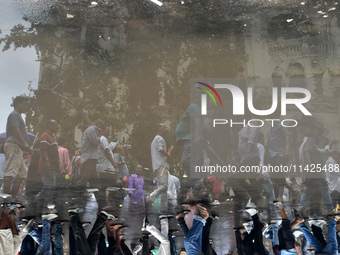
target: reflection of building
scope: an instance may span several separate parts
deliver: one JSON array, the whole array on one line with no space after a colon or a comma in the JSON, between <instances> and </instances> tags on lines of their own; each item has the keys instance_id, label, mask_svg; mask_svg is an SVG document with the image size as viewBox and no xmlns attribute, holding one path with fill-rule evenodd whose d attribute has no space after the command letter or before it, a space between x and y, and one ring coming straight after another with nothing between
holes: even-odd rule
<instances>
[{"instance_id":1,"label":"reflection of building","mask_svg":"<svg viewBox=\"0 0 340 255\"><path fill-rule=\"evenodd\" d=\"M57 38L65 38L65 45L57 45L53 55L56 66L66 66L74 60L67 50L86 47L101 54L121 55L121 61L112 66L112 70L121 69L117 75L113 72L111 86L115 88L115 99L110 103L105 105L105 110L114 118L119 118L123 113L122 105L128 87L133 83L141 86L150 85L147 89L150 100L150 112L161 116L165 120L174 120L172 114L174 91L170 91L169 87L179 85L176 92L182 91L187 85L190 78L203 77L248 77L273 78L273 81L261 85L264 89L269 86L299 86L309 89L312 93L313 97L308 107L321 122L330 123L332 136L336 136L335 131L340 129L336 115L338 111L337 90L338 83L336 79L340 74L340 64L338 58L340 51L339 44L340 30L338 24L338 18L331 10L326 18L321 5L315 9L312 5L303 4L299 1L290 1L290 8L282 8L282 3L269 2L259 7L250 7L243 3L248 9L241 15L222 3L219 8L212 9L217 16L207 18L202 22L195 16L191 16L191 10L202 11L203 5L183 5L170 1L165 1L164 9L155 9L149 12L143 8L144 16L140 13L133 13L121 2L118 7L108 6L89 8L88 4L76 14L77 9L72 12L77 18L69 20L54 33ZM41 61L40 83L47 82L50 77L46 70L47 65ZM66 3L59 2L60 11L69 10ZM330 3L326 8L331 9ZM52 56L42 55L47 58ZM266 8L265 14L262 8ZM293 117L295 112L290 113Z\"/></svg>"},{"instance_id":2,"label":"reflection of building","mask_svg":"<svg viewBox=\"0 0 340 255\"><path fill-rule=\"evenodd\" d=\"M314 116L322 123L326 123L328 136L332 137L336 137L340 135L340 125L338 115L339 100L338 97L340 81L340 63L339 56L340 45L339 41L340 31L338 24L338 16L332 15L325 17L316 14L318 9L311 10L315 15L304 16L297 16L293 13L283 14L279 14L276 12L268 12L268 14L263 16L258 15L253 21L248 30L248 36L245 37L245 52L248 57L245 76L252 77L264 77L273 78L272 86L282 86L303 87L309 90L312 94L312 98L307 106ZM291 111L289 115L293 116L297 114L297 111ZM278 29L273 31L273 27Z\"/></svg>"},{"instance_id":3,"label":"reflection of building","mask_svg":"<svg viewBox=\"0 0 340 255\"><path fill-rule=\"evenodd\" d=\"M49 85L57 82L54 80L60 79L58 85L52 87L55 92L71 100L83 101L81 104L86 105L86 100L100 99L101 92L91 88L97 81L91 75L91 65L95 66L100 64L96 55L115 54L113 49L125 47L127 36L124 25L120 24L115 26L105 27L96 27L84 25L78 28L72 27L59 27L53 31L57 42L50 45L54 45L53 51L50 47L40 48L41 54L39 81L39 87L45 87L50 89ZM113 102L103 103L103 107L107 110L107 114L111 114L111 117L117 119L122 111L121 110L124 101L125 85L117 78L112 76L110 84L114 89L111 93L110 89L105 92L115 94ZM64 93L63 91L68 85L80 88L74 94ZM81 136L81 129L76 127L74 135L75 140L80 144ZM83 59L87 59L83 62L89 61L90 65L82 65L78 63ZM78 115L76 109L70 109L71 115ZM43 34L48 29L39 27L37 29ZM71 77L75 78L71 83L67 79ZM82 76L76 77L79 71ZM86 55L86 51L92 52ZM85 114L88 111L84 109Z\"/></svg>"}]
</instances>

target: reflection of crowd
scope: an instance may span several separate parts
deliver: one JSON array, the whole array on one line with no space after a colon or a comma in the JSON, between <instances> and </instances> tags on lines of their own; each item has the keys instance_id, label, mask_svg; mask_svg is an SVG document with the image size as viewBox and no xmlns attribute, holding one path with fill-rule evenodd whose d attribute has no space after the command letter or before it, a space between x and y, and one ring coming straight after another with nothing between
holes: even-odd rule
<instances>
[{"instance_id":1,"label":"reflection of crowd","mask_svg":"<svg viewBox=\"0 0 340 255\"><path fill-rule=\"evenodd\" d=\"M189 177L195 165L208 165L214 162L224 164L222 155L215 152L210 143L198 105L189 102L188 97L180 96L178 102L184 111L175 131L176 139L175 149L181 149L181 171L174 172L172 168L172 148L165 139L167 128L163 123L157 124L155 137L150 143L152 171L133 161L126 144L110 141L110 128L99 118L83 132L80 150L70 159L66 136L55 137L60 125L54 120L48 120L44 133L34 141L32 150L29 144L24 122L21 116L27 109L25 98L18 97L13 100L14 111L9 115L6 128L7 138L4 148L5 158L0 158L3 171L2 210L0 225L0 254L56 254L63 254L64 230L68 229L69 254L141 254L145 255L156 254L168 255L181 254L217 254L213 246L214 223L223 213L222 207L227 206L233 213L234 229L238 254L306 254L312 249L318 254L338 254L338 211L333 200L339 198L340 180L338 171L321 171L315 174L304 171L302 177L284 174L272 174L267 171L268 166L279 166L297 162L305 170L317 165L324 169L338 169L339 151L332 149L334 141L325 146L317 143L318 130L313 118L307 118L302 124L304 128L302 143L294 150L297 138L297 130L285 127L275 121L265 137L259 127L246 125L239 130L237 148L233 148L233 163L236 167L257 166L258 171L245 177L233 176L223 179L210 176L205 179ZM144 214L141 224L140 242L129 247L122 232L128 228L123 222L121 213L125 206L135 215ZM90 231L86 230L90 222L82 222L82 217L94 209L89 205L96 200L96 219ZM170 229L174 222L179 225L184 236L184 245L175 240L178 229ZM313 208L311 201L322 196L323 205ZM24 217L38 211L40 216ZM20 232L15 222L21 220ZM265 239L271 240L271 247L266 244ZM154 214L160 217L155 221Z\"/></svg>"}]
</instances>

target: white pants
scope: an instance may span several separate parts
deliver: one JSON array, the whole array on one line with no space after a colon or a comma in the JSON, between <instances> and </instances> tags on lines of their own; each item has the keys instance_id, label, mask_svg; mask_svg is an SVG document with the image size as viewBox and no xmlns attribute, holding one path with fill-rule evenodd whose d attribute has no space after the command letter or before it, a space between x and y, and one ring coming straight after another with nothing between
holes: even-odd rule
<instances>
[{"instance_id":1,"label":"white pants","mask_svg":"<svg viewBox=\"0 0 340 255\"><path fill-rule=\"evenodd\" d=\"M168 233L169 229L168 224L168 219L162 219L161 222L161 231L158 230L155 226L151 225L147 225L146 230L152 234L161 244L159 248L159 255L171 255L170 250L170 242L168 238Z\"/></svg>"}]
</instances>

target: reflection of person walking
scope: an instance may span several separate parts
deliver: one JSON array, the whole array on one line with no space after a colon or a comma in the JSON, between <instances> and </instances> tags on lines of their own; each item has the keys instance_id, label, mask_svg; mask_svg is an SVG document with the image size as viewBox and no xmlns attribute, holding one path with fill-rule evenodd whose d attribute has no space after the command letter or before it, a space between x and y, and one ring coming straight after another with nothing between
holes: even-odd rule
<instances>
[{"instance_id":1,"label":"reflection of person walking","mask_svg":"<svg viewBox=\"0 0 340 255\"><path fill-rule=\"evenodd\" d=\"M54 120L49 120L47 124L47 128L40 138L40 153L39 166L38 170L41 176L42 181L43 185L43 188L37 198L45 198L44 206L50 207L54 208L53 199L54 201L53 195L54 197L56 182L56 176L58 172L60 172L59 158L58 147L53 134L57 131L59 127L58 123Z\"/></svg>"},{"instance_id":2,"label":"reflection of person walking","mask_svg":"<svg viewBox=\"0 0 340 255\"><path fill-rule=\"evenodd\" d=\"M166 130L165 124L161 123L157 125L158 129L157 135L155 137L151 145L151 150L152 162L153 170L157 177L157 189L150 194L146 199L148 203L152 203L157 197L161 195L161 205L162 211L167 212L167 197L169 166L167 163L167 160L169 156L167 152L167 148L166 143L162 136Z\"/></svg>"},{"instance_id":3,"label":"reflection of person walking","mask_svg":"<svg viewBox=\"0 0 340 255\"><path fill-rule=\"evenodd\" d=\"M12 111L8 117L7 122L6 131L7 139L4 148L6 160L6 166L4 176L4 197L8 197L11 193L14 199L19 191L20 186L23 181L27 176L27 170L23 158L23 151L31 152L30 148L28 144L28 136L25 127L24 121L21 116L21 114L27 112L26 99L19 96L13 100L14 111Z\"/></svg>"},{"instance_id":4,"label":"reflection of person walking","mask_svg":"<svg viewBox=\"0 0 340 255\"><path fill-rule=\"evenodd\" d=\"M80 164L82 165L81 168L80 175L77 182L78 194L78 198L81 197L85 190L88 183L90 184L91 188L96 188L100 187L99 179L98 178L98 174L96 170L97 162L99 158L99 152L98 147L100 144L100 138L103 130L105 130L106 126L102 120L98 119L89 127L85 130L82 136L82 143ZM105 200L99 199L104 197L96 196L97 201L99 208L103 208ZM78 202L84 203L83 198Z\"/></svg>"}]
</instances>

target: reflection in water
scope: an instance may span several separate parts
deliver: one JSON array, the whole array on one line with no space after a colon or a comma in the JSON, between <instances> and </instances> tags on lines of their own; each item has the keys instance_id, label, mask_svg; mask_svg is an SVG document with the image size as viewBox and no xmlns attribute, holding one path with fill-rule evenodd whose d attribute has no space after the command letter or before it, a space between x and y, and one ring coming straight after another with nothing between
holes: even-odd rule
<instances>
[{"instance_id":1,"label":"reflection in water","mask_svg":"<svg viewBox=\"0 0 340 255\"><path fill-rule=\"evenodd\" d=\"M312 249L317 253L336 254L338 249L339 174L339 148L336 141L340 128L338 118L339 37L338 6L334 1L315 3L297 1L279 2L166 1L160 6L150 1L87 2L81 1L25 1L19 6L32 27L15 26L8 35L2 34L1 41L4 50L14 47L36 47L40 64L39 87L31 89L27 99L17 98L7 123L7 140L3 139L5 157L1 157L2 203L0 226L0 254L14 254L20 249L23 254L83 254L248 254L305 254ZM308 89L313 97L305 106L314 115L309 118L301 117L298 109L288 106L287 117L273 112L271 119L299 119L297 128L287 128L278 122L271 126L256 127L248 125L210 127L212 116L221 116L225 119L238 118L231 115L232 97L226 93L221 96L225 109L207 103L208 115L201 115L200 101L189 95L190 78L217 77L232 78L244 93L249 86L253 88L255 109L269 109L272 103L272 87L298 87ZM195 174L195 166L229 165L238 170L245 167L257 167L253 174L236 175ZM273 173L264 170L290 166L298 171ZM36 134L34 141L27 136L26 130ZM26 112L26 126L20 116ZM255 118L246 114L243 119Z\"/></svg>"}]
</instances>

